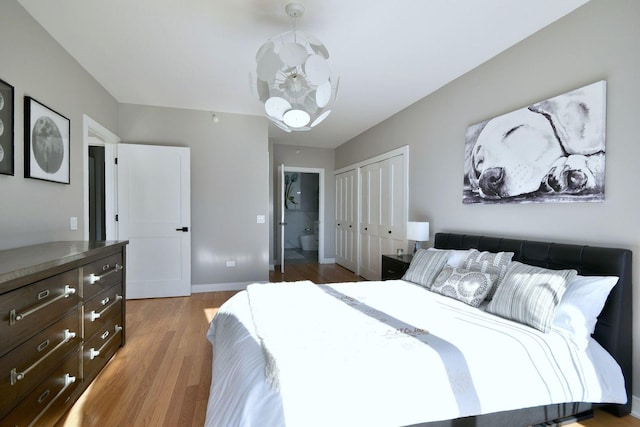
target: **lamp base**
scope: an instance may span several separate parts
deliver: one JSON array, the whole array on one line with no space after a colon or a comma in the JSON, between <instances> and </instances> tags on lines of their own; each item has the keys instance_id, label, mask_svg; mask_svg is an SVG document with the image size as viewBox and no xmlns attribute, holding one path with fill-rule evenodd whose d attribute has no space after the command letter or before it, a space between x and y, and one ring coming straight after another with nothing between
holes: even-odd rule
<instances>
[{"instance_id":1,"label":"lamp base","mask_svg":"<svg viewBox=\"0 0 640 427\"><path fill-rule=\"evenodd\" d=\"M418 249L421 249L421 242L417 241L416 240L414 247L413 253L415 254L416 253Z\"/></svg>"}]
</instances>

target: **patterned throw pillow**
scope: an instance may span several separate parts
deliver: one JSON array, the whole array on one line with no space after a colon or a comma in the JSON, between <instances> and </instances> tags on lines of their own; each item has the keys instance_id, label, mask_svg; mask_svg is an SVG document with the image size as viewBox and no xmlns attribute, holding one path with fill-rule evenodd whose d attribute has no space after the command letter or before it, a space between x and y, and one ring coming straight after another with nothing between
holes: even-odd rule
<instances>
[{"instance_id":1,"label":"patterned throw pillow","mask_svg":"<svg viewBox=\"0 0 640 427\"><path fill-rule=\"evenodd\" d=\"M473 271L478 271L483 273L494 274L498 276L497 280L487 296L486 300L491 300L505 275L514 254L513 252L502 252L494 253L486 251L481 252L473 248L463 263L463 268Z\"/></svg>"},{"instance_id":2,"label":"patterned throw pillow","mask_svg":"<svg viewBox=\"0 0 640 427\"><path fill-rule=\"evenodd\" d=\"M432 285L431 291L456 299L472 306L477 307L486 297L498 276L486 273L455 268L450 265L445 266Z\"/></svg>"},{"instance_id":3,"label":"patterned throw pillow","mask_svg":"<svg viewBox=\"0 0 640 427\"><path fill-rule=\"evenodd\" d=\"M427 250L420 249L415 253L409 266L402 279L408 281L421 285L429 289L436 278L446 263L450 254L449 251L439 251L427 249Z\"/></svg>"},{"instance_id":4,"label":"patterned throw pillow","mask_svg":"<svg viewBox=\"0 0 640 427\"><path fill-rule=\"evenodd\" d=\"M556 307L559 303L569 283L578 273L574 270L551 270L524 264L514 261L509 268L493 299L487 307L486 311L533 327L546 333L550 330Z\"/></svg>"}]
</instances>

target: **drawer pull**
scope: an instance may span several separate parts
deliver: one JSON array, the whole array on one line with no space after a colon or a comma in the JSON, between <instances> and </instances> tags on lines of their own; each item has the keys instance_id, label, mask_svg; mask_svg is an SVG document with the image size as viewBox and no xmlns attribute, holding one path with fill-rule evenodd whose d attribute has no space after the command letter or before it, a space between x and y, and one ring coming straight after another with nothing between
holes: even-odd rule
<instances>
[{"instance_id":1,"label":"drawer pull","mask_svg":"<svg viewBox=\"0 0 640 427\"><path fill-rule=\"evenodd\" d=\"M10 384L15 385L19 381L25 378L27 374L45 360L58 349L77 336L76 332L72 332L68 329L64 329L64 336L63 340L59 343L47 353L29 367L22 371L18 371L17 368L13 368L10 372ZM46 342L48 346L48 340L44 342ZM44 344L43 342L38 348Z\"/></svg>"},{"instance_id":2,"label":"drawer pull","mask_svg":"<svg viewBox=\"0 0 640 427\"><path fill-rule=\"evenodd\" d=\"M76 377L73 376L68 373L64 375L64 386L45 407L27 426L30 427L37 425L39 420L49 409L60 396L76 381ZM44 400L49 394L47 389L40 397ZM37 402L41 403L40 398Z\"/></svg>"},{"instance_id":3,"label":"drawer pull","mask_svg":"<svg viewBox=\"0 0 640 427\"><path fill-rule=\"evenodd\" d=\"M38 403L42 403L49 395L51 390L47 389L38 397L37 401Z\"/></svg>"},{"instance_id":4,"label":"drawer pull","mask_svg":"<svg viewBox=\"0 0 640 427\"><path fill-rule=\"evenodd\" d=\"M116 294L114 301L109 305L99 312L94 311L96 310L90 312L89 316L91 321L92 322L99 318L107 311L112 307L117 305L118 301L122 300L124 298L120 295ZM109 302L109 298L107 297L100 302L103 306Z\"/></svg>"},{"instance_id":5,"label":"drawer pull","mask_svg":"<svg viewBox=\"0 0 640 427\"><path fill-rule=\"evenodd\" d=\"M104 350L117 335L122 329L119 325L115 325L114 332L114 334L97 350L96 351L93 347L89 350L89 354L90 360L92 360L100 355Z\"/></svg>"},{"instance_id":6,"label":"drawer pull","mask_svg":"<svg viewBox=\"0 0 640 427\"><path fill-rule=\"evenodd\" d=\"M26 317L53 303L76 293L76 289L72 288L68 285L65 285L64 292L56 297L46 301L31 308L23 312L18 313L15 309L10 311L10 317L9 321L10 325L14 325L18 321L22 320Z\"/></svg>"},{"instance_id":7,"label":"drawer pull","mask_svg":"<svg viewBox=\"0 0 640 427\"><path fill-rule=\"evenodd\" d=\"M119 271L123 269L123 266L116 263L114 267L114 268L111 269L105 272L101 275L97 275L93 273L90 274L89 278L89 282L90 284L94 284L107 276L111 274ZM103 270L106 267L108 268L108 266L103 266Z\"/></svg>"},{"instance_id":8,"label":"drawer pull","mask_svg":"<svg viewBox=\"0 0 640 427\"><path fill-rule=\"evenodd\" d=\"M41 352L42 351L49 346L50 342L48 339L47 339L36 347L37 352Z\"/></svg>"}]
</instances>

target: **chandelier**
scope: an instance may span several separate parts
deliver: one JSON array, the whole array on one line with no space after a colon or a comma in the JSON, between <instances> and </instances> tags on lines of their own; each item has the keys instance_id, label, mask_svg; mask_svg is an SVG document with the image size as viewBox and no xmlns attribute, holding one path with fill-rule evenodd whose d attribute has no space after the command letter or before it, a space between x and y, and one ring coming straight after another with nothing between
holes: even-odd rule
<instances>
[{"instance_id":1,"label":"chandelier","mask_svg":"<svg viewBox=\"0 0 640 427\"><path fill-rule=\"evenodd\" d=\"M333 81L327 61L329 53L324 45L312 35L296 30L296 19L304 14L304 6L297 3L290 3L285 8L287 14L291 17L293 30L278 35L265 42L256 54L257 68L256 86L259 99L264 104L267 117L278 127L287 132L309 130L323 121L332 112L327 107L336 94L337 84L332 86Z\"/></svg>"}]
</instances>

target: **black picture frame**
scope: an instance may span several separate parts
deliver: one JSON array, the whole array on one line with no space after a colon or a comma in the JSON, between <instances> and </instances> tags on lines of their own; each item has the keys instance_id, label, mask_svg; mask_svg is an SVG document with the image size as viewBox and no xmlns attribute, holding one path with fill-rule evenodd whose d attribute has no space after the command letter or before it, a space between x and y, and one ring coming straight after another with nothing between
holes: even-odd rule
<instances>
[{"instance_id":1,"label":"black picture frame","mask_svg":"<svg viewBox=\"0 0 640 427\"><path fill-rule=\"evenodd\" d=\"M15 168L14 161L14 87L1 79L0 81L0 174L9 175L14 175Z\"/></svg>"},{"instance_id":2,"label":"black picture frame","mask_svg":"<svg viewBox=\"0 0 640 427\"><path fill-rule=\"evenodd\" d=\"M25 133L24 137L25 147L24 153L25 163L25 178L31 178L65 184L70 184L70 120L31 97L24 97Z\"/></svg>"}]
</instances>

